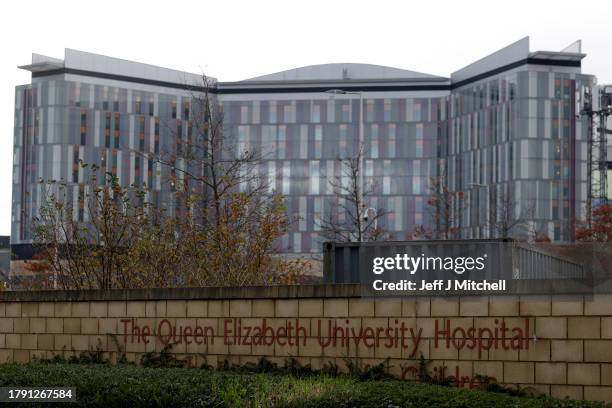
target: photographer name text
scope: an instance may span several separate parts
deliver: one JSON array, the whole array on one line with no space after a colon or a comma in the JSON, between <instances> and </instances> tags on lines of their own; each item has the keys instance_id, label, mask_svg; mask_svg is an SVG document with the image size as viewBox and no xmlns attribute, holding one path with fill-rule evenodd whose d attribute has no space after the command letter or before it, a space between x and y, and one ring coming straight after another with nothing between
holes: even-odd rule
<instances>
[{"instance_id":1,"label":"photographer name text","mask_svg":"<svg viewBox=\"0 0 612 408\"><path fill-rule=\"evenodd\" d=\"M420 282L408 280L402 280L395 282L385 282L382 280L375 280L373 283L373 289L377 291L425 291L429 292L444 291L506 291L506 280L504 279L493 281L481 280L483 281L465 280L444 280L443 279L430 281L422 280Z\"/></svg>"}]
</instances>

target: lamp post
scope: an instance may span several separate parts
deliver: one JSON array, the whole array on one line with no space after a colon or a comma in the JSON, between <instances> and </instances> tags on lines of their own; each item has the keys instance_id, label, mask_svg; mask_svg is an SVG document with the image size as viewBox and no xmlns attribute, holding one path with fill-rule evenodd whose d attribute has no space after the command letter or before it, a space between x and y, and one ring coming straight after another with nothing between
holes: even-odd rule
<instances>
[{"instance_id":1,"label":"lamp post","mask_svg":"<svg viewBox=\"0 0 612 408\"><path fill-rule=\"evenodd\" d=\"M363 201L363 195L364 183L363 179L364 167L364 131L363 108L363 93L359 91L348 91L340 89L331 89L324 92L333 95L359 95L359 190L358 199L361 206L365 208L365 204ZM376 210L372 208L367 208L362 215L362 220L366 218L369 211L373 209L376 215ZM363 231L360 231L360 235L363 237ZM359 217L359 208L357 211ZM375 223L376 225L376 218Z\"/></svg>"},{"instance_id":2,"label":"lamp post","mask_svg":"<svg viewBox=\"0 0 612 408\"><path fill-rule=\"evenodd\" d=\"M334 95L359 95L359 147L360 151L359 166L359 199L363 206L363 174L364 170L363 161L364 127L363 114L363 93L359 91L347 91L339 89L331 89L324 92Z\"/></svg>"},{"instance_id":3,"label":"lamp post","mask_svg":"<svg viewBox=\"0 0 612 408\"><path fill-rule=\"evenodd\" d=\"M375 208L371 207L367 208L366 208L363 213L362 216L363 221L366 222L368 221L370 211L372 211L374 215L373 221L374 223L374 230L378 229L377 228L377 211Z\"/></svg>"}]
</instances>

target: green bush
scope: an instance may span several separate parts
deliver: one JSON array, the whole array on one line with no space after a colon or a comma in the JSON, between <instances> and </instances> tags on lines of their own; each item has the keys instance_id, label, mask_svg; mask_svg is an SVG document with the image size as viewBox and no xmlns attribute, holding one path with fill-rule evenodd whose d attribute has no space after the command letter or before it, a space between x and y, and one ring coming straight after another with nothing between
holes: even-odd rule
<instances>
[{"instance_id":1,"label":"green bush","mask_svg":"<svg viewBox=\"0 0 612 408\"><path fill-rule=\"evenodd\" d=\"M262 362L259 367L263 372L247 372L243 370L223 370L172 368L152 368L133 365L43 363L17 364L0 364L0 386L76 387L78 403L68 406L107 407L270 407L426 407L557 407L561 408L584 407L605 407L602 403L562 400L545 397L531 398L498 393L392 380L361 381L351 376L332 376L317 374L304 375L304 370L297 370L298 376L264 366ZM14 408L20 404L9 404ZM29 407L33 404L22 404Z\"/></svg>"}]
</instances>

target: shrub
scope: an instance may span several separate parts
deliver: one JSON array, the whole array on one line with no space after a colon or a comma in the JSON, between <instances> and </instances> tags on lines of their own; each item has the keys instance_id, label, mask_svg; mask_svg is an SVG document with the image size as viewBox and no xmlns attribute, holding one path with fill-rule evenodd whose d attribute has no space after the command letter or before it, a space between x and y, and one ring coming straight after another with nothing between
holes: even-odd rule
<instances>
[{"instance_id":1,"label":"shrub","mask_svg":"<svg viewBox=\"0 0 612 408\"><path fill-rule=\"evenodd\" d=\"M431 407L463 407L468 408L501 407L550 408L605 407L603 403L561 400L544 397L521 397L489 392L394 380L376 381L360 381L350 376L331 377L319 374L295 376L280 372L262 361L259 368L268 372L258 373L241 370L214 370L178 368L153 368L134 365L42 363L18 364L13 363L0 365L0 386L77 387L77 403L69 406L106 407L120 406L139 407L270 407Z\"/></svg>"}]
</instances>

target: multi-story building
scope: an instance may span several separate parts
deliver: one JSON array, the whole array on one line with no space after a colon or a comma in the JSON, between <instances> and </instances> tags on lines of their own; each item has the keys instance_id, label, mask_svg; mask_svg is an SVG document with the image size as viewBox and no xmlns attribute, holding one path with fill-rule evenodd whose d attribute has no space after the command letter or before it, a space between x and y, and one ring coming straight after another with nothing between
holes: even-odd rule
<instances>
[{"instance_id":1,"label":"multi-story building","mask_svg":"<svg viewBox=\"0 0 612 408\"><path fill-rule=\"evenodd\" d=\"M79 163L97 164L105 171L115 174L123 185L146 183L152 190L149 199L157 206L165 205L171 212L173 198L170 185L167 181L168 169L154 163L138 152L158 153L171 145L175 135L189 132L189 107L193 92L189 85L200 83L202 76L68 49L63 61L34 54L32 64L20 67L32 71L32 84L16 87L13 171L13 194L11 243L16 254L27 258L30 254L31 224L43 197L43 187L39 180L65 180L74 208L74 215L84 222L88 214L84 209L84 198L87 192L86 171Z\"/></svg>"},{"instance_id":2,"label":"multi-story building","mask_svg":"<svg viewBox=\"0 0 612 408\"><path fill-rule=\"evenodd\" d=\"M527 37L452 74L449 78L382 66L362 64L329 64L309 66L236 82L217 82L213 91L225 110L224 129L240 143L261 149L265 159L262 168L278 192L286 196L288 212L300 219L283 239L282 246L295 253L319 253L321 247L317 220L328 210L333 194L329 182L341 173L336 158L355 154L360 145L364 147L364 183L374 183L376 189L366 205L390 212L379 222L397 239L406 239L418 226L433 227L429 203L431 179L444 175L451 190L463 192L454 209L461 238L494 237L493 225L504 204L511 204L515 217L524 217L528 228L558 241L572 240L574 222L584 217L586 195L586 121L576 113L576 90L594 85L595 77L581 73L581 61L585 56L577 43L560 52L530 52ZM146 153L154 153L190 133L192 86L202 80L201 76L67 49L64 61L34 54L32 64L22 67L32 71L32 84L16 87L12 228L11 241L16 252L24 252L32 237L29 229L41 200L39 179L65 179L72 190L75 215L87 222L83 200L87 188L79 162L95 163L116 174L122 184L146 182L151 189L152 203L172 209L174 197L167 182L168 170L148 159Z\"/></svg>"}]
</instances>

